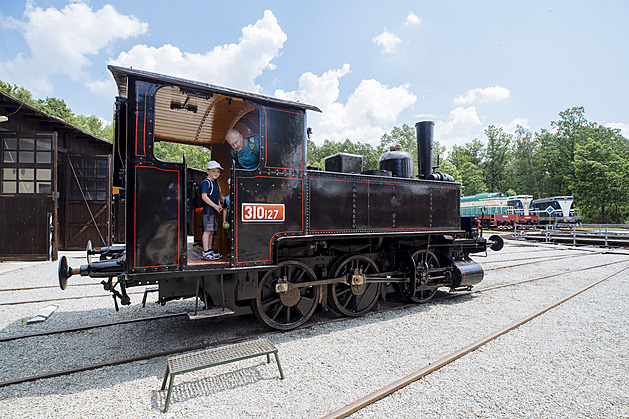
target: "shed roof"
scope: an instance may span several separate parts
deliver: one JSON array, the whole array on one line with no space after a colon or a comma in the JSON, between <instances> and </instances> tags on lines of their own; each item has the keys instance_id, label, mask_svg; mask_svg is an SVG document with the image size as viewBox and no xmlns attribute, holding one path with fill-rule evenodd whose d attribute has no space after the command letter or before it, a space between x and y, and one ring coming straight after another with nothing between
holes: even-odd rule
<instances>
[{"instance_id":1,"label":"shed roof","mask_svg":"<svg viewBox=\"0 0 629 419\"><path fill-rule=\"evenodd\" d=\"M112 143L104 139L98 137L77 127L37 109L14 97L5 92L0 90L0 105L4 105L8 109L16 108L11 112L15 113L20 112L24 115L27 115L40 123L51 126L52 130L60 130L58 129L69 131L81 136L88 137L93 140L112 145ZM11 116L11 114L5 116Z\"/></svg>"}]
</instances>

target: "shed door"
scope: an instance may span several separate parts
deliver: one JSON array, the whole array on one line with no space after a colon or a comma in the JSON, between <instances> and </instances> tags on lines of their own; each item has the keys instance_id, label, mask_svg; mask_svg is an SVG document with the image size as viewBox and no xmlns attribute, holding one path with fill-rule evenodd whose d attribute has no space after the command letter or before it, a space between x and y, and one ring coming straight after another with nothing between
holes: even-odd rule
<instances>
[{"instance_id":1,"label":"shed door","mask_svg":"<svg viewBox=\"0 0 629 419\"><path fill-rule=\"evenodd\" d=\"M56 249L50 228L56 224L56 183L56 164L56 133L16 132L0 132L0 231L0 260L44 260L56 257Z\"/></svg>"},{"instance_id":2,"label":"shed door","mask_svg":"<svg viewBox=\"0 0 629 419\"><path fill-rule=\"evenodd\" d=\"M111 204L108 198L111 187L109 182L110 176L110 156L67 155L65 167L65 219L63 249L70 250L84 250L89 239L95 247L111 245Z\"/></svg>"}]
</instances>

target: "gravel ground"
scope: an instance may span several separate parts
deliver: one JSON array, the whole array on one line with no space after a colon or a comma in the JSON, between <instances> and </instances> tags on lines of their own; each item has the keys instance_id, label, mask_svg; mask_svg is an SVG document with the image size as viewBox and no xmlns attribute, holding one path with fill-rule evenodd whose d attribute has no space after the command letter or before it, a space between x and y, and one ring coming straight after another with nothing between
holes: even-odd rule
<instances>
[{"instance_id":1,"label":"gravel ground","mask_svg":"<svg viewBox=\"0 0 629 419\"><path fill-rule=\"evenodd\" d=\"M177 376L168 414L162 414L166 393L159 391L167 359L161 358L0 388L0 416L7 417L233 417L298 418L323 416L576 291L596 280L629 266L629 251L599 254L600 249L574 248L508 241L503 251L475 258L486 270L486 277L478 288L563 272L568 274L500 289L296 331L274 334L268 338L277 346L286 378L280 381L276 365L258 358ZM627 394L629 341L627 280L629 269L509 333L352 416L362 417L629 417L629 401ZM181 317L47 337L32 338L0 343L0 381L194 344L205 343L266 329L251 318L191 321ZM44 323L28 326L24 322L51 302L0 306L0 337L133 318L192 310L193 301L141 305L142 295L131 295L134 304L115 313L111 299L99 286L75 286L91 279L73 277L66 292L54 288L16 292L0 292L0 303L82 295L104 295L96 298L56 301L60 308ZM55 262L0 263L0 289L57 284ZM542 263L511 267L513 258L572 256ZM71 267L85 263L82 252L68 254ZM593 269L584 269L601 264L611 265Z\"/></svg>"}]
</instances>

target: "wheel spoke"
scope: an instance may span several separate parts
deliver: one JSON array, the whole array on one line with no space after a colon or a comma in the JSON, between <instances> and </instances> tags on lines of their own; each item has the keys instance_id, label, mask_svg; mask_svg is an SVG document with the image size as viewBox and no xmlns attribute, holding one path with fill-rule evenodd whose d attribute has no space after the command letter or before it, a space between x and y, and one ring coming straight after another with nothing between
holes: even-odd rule
<instances>
[{"instance_id":1,"label":"wheel spoke","mask_svg":"<svg viewBox=\"0 0 629 419\"><path fill-rule=\"evenodd\" d=\"M418 276L424 268L438 268L439 264L437 256L432 252L425 249L421 249L416 251L411 255L416 264L417 274ZM412 302L421 303L429 301L437 292L437 287L427 289L417 290L413 296L410 292L411 284L409 283L401 283L399 286L402 294Z\"/></svg>"},{"instance_id":2,"label":"wheel spoke","mask_svg":"<svg viewBox=\"0 0 629 419\"><path fill-rule=\"evenodd\" d=\"M291 311L291 307L287 306L285 308L285 324L290 324L291 322L290 317Z\"/></svg>"},{"instance_id":3,"label":"wheel spoke","mask_svg":"<svg viewBox=\"0 0 629 419\"><path fill-rule=\"evenodd\" d=\"M329 301L332 310L347 316L360 316L371 310L376 303L380 292L380 283L367 283L362 286L353 287L345 284L335 284L330 286ZM337 262L337 266L331 270L333 277L339 278L344 276L349 278L353 275L367 275L378 272L378 267L372 260L363 255L349 255ZM360 293L358 296L354 292Z\"/></svg>"},{"instance_id":4,"label":"wheel spoke","mask_svg":"<svg viewBox=\"0 0 629 419\"><path fill-rule=\"evenodd\" d=\"M279 297L276 295L260 303L264 311L268 311L268 308L273 304L280 304L281 307L281 305Z\"/></svg>"},{"instance_id":5,"label":"wheel spoke","mask_svg":"<svg viewBox=\"0 0 629 419\"><path fill-rule=\"evenodd\" d=\"M279 298L277 307L274 312L270 317L273 320L275 320L282 310L284 306L279 302Z\"/></svg>"},{"instance_id":6,"label":"wheel spoke","mask_svg":"<svg viewBox=\"0 0 629 419\"><path fill-rule=\"evenodd\" d=\"M351 288L347 287L341 291L337 291L335 290L337 297L337 298L342 299L339 297L344 297L348 294L351 294Z\"/></svg>"},{"instance_id":7,"label":"wheel spoke","mask_svg":"<svg viewBox=\"0 0 629 419\"><path fill-rule=\"evenodd\" d=\"M302 262L294 260L281 262L273 271L268 271L261 279L257 296L253 303L254 312L258 318L271 327L281 330L289 330L299 326L307 321L317 308L319 297L320 287L311 287L291 290L286 293L277 294L275 286L281 278L286 280L291 284L313 281L317 279L315 272L307 265ZM294 296L298 290L301 295ZM293 297L299 297L298 301Z\"/></svg>"},{"instance_id":8,"label":"wheel spoke","mask_svg":"<svg viewBox=\"0 0 629 419\"><path fill-rule=\"evenodd\" d=\"M342 308L347 309L347 307L352 300L354 300L353 295L353 294L346 299L345 300L341 305Z\"/></svg>"}]
</instances>

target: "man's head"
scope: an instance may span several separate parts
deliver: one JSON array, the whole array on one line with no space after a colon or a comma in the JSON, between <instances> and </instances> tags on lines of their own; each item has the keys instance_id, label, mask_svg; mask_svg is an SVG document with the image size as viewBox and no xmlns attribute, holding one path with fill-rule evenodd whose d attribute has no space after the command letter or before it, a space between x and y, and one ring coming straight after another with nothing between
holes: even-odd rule
<instances>
[{"instance_id":1,"label":"man's head","mask_svg":"<svg viewBox=\"0 0 629 419\"><path fill-rule=\"evenodd\" d=\"M227 131L225 138L226 142L229 143L233 150L238 151L244 149L246 145L243 137L237 129L231 129Z\"/></svg>"}]
</instances>

